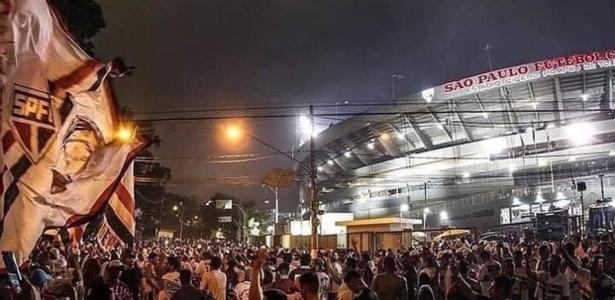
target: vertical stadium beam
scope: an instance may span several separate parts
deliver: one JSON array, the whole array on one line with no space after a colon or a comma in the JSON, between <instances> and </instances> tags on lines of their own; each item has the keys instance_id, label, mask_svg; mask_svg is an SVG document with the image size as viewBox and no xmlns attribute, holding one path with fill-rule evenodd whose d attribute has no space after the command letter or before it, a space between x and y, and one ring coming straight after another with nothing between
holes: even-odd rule
<instances>
[{"instance_id":1,"label":"vertical stadium beam","mask_svg":"<svg viewBox=\"0 0 615 300\"><path fill-rule=\"evenodd\" d=\"M449 141L453 141L453 137L451 133L447 127L434 112L429 105L428 107L427 105L426 109L430 114L433 119L439 124L442 126L438 128L440 128L445 133L449 139Z\"/></svg>"},{"instance_id":2,"label":"vertical stadium beam","mask_svg":"<svg viewBox=\"0 0 615 300\"><path fill-rule=\"evenodd\" d=\"M451 100L449 102L450 105L449 106L454 110L456 115L463 130L467 140L469 141L473 141L474 139L471 132L462 119L461 115L459 112L458 106Z\"/></svg>"},{"instance_id":3,"label":"vertical stadium beam","mask_svg":"<svg viewBox=\"0 0 615 300\"><path fill-rule=\"evenodd\" d=\"M516 132L521 132L519 123L518 118L516 114L513 109L512 103L510 97L510 93L508 89L504 87L503 87L499 89L500 96L506 105L507 114L509 121L511 124L511 128L514 128Z\"/></svg>"},{"instance_id":4,"label":"vertical stadium beam","mask_svg":"<svg viewBox=\"0 0 615 300\"><path fill-rule=\"evenodd\" d=\"M391 157L397 157L401 155L401 151L393 144L392 139L397 138L395 137L389 137L388 139L384 139L380 137L376 139L382 146ZM388 127L392 130L395 131L394 127L389 123L387 122L383 122L384 125Z\"/></svg>"},{"instance_id":5,"label":"vertical stadium beam","mask_svg":"<svg viewBox=\"0 0 615 300\"><path fill-rule=\"evenodd\" d=\"M613 102L613 68L609 68L607 76L607 83L605 91L607 99L606 99L611 110L615 109L615 106Z\"/></svg>"},{"instance_id":6,"label":"vertical stadium beam","mask_svg":"<svg viewBox=\"0 0 615 300\"><path fill-rule=\"evenodd\" d=\"M565 121L565 116L563 102L561 90L560 81L558 76L554 77L555 94L556 102L556 110L555 115L556 119L560 124L560 125L564 123Z\"/></svg>"},{"instance_id":7,"label":"vertical stadium beam","mask_svg":"<svg viewBox=\"0 0 615 300\"><path fill-rule=\"evenodd\" d=\"M485 113L486 110L484 104L483 104L481 99L479 95L478 94L474 94L474 97L478 104L482 112ZM488 114L486 118L489 125L492 129L493 130L495 130L494 126Z\"/></svg>"},{"instance_id":8,"label":"vertical stadium beam","mask_svg":"<svg viewBox=\"0 0 615 300\"><path fill-rule=\"evenodd\" d=\"M403 152L408 152L416 147L414 143L409 139L408 139L406 135L402 130L393 124L389 122L384 123L391 128L395 133L398 139L398 137L402 137L402 139L405 143L404 144L405 147L399 147L402 153ZM407 146L412 146L412 149L411 149Z\"/></svg>"},{"instance_id":9,"label":"vertical stadium beam","mask_svg":"<svg viewBox=\"0 0 615 300\"><path fill-rule=\"evenodd\" d=\"M348 147L349 150L346 151L349 151L365 166L369 165L367 161L363 158L361 154L356 152L356 146L354 147ZM354 144L346 138L342 139L349 144Z\"/></svg>"},{"instance_id":10,"label":"vertical stadium beam","mask_svg":"<svg viewBox=\"0 0 615 300\"><path fill-rule=\"evenodd\" d=\"M419 127L416 123L416 122L410 115L406 114L402 114L403 118L411 125L411 127L421 142L423 144L424 148L428 150L433 149L433 144L431 140Z\"/></svg>"},{"instance_id":11,"label":"vertical stadium beam","mask_svg":"<svg viewBox=\"0 0 615 300\"><path fill-rule=\"evenodd\" d=\"M344 173L348 173L348 171L346 167L339 161L339 156L335 157L330 151L326 151L325 149L324 153L325 152L331 161L341 169ZM327 149L329 149L328 147Z\"/></svg>"},{"instance_id":12,"label":"vertical stadium beam","mask_svg":"<svg viewBox=\"0 0 615 300\"><path fill-rule=\"evenodd\" d=\"M531 102L533 103L536 101L535 96L535 95L532 82L528 82L527 85L528 90L530 97ZM539 115L537 111L535 110L534 110L536 121L539 121Z\"/></svg>"}]
</instances>

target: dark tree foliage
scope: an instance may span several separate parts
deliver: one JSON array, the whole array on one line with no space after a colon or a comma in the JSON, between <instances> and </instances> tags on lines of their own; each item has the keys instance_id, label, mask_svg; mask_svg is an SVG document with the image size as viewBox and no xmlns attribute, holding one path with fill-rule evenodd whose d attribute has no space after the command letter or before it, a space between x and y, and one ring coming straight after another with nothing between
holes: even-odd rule
<instances>
[{"instance_id":1,"label":"dark tree foliage","mask_svg":"<svg viewBox=\"0 0 615 300\"><path fill-rule=\"evenodd\" d=\"M94 55L94 45L91 40L106 24L103 15L100 5L93 0L50 0L51 3L60 15L64 23L68 28L72 36L76 41L85 51L91 55Z\"/></svg>"}]
</instances>

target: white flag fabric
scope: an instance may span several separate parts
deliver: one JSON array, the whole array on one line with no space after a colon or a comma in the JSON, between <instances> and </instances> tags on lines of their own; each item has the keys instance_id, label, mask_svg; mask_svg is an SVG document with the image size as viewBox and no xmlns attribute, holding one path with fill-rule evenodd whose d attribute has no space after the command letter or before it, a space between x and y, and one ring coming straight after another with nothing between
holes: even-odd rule
<instances>
[{"instance_id":1,"label":"white flag fabric","mask_svg":"<svg viewBox=\"0 0 615 300\"><path fill-rule=\"evenodd\" d=\"M2 209L0 209L0 250L14 252L19 264L24 262L43 231L50 228L65 228L81 225L102 212L119 187L137 152L146 146L146 142L135 139L124 143L115 138L120 126L116 104L107 78L112 69L111 64L104 64L87 55L72 39L44 0L12 0L0 2L0 22L4 22L5 27L0 26L0 49L2 100L2 116L0 126L0 181Z\"/></svg>"}]
</instances>

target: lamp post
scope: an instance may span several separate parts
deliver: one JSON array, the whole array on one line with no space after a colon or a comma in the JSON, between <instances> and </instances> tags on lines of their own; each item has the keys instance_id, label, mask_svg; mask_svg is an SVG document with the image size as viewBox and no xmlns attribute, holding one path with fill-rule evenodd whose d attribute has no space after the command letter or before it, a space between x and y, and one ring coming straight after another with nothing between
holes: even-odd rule
<instances>
[{"instance_id":1,"label":"lamp post","mask_svg":"<svg viewBox=\"0 0 615 300\"><path fill-rule=\"evenodd\" d=\"M407 204L402 204L400 207L400 231L403 231L403 212L405 212L409 211L409 205Z\"/></svg>"},{"instance_id":2,"label":"lamp post","mask_svg":"<svg viewBox=\"0 0 615 300\"><path fill-rule=\"evenodd\" d=\"M274 220L274 236L275 234L275 224L277 224L279 220L279 205L278 192L278 188L277 186L273 187L268 185L263 185L265 186L274 193L275 199L274 198L275 203Z\"/></svg>"},{"instance_id":3,"label":"lamp post","mask_svg":"<svg viewBox=\"0 0 615 300\"><path fill-rule=\"evenodd\" d=\"M403 79L404 77L404 76L400 74L395 74L395 73L391 75L391 81L392 95L393 101L396 101L396 93L395 80Z\"/></svg>"},{"instance_id":4,"label":"lamp post","mask_svg":"<svg viewBox=\"0 0 615 300\"><path fill-rule=\"evenodd\" d=\"M173 206L173 211L177 211L181 208L180 214L179 217L179 239L181 240L183 235L183 231L184 213L185 209L184 209L182 200L179 203L179 207L176 205Z\"/></svg>"},{"instance_id":5,"label":"lamp post","mask_svg":"<svg viewBox=\"0 0 615 300\"><path fill-rule=\"evenodd\" d=\"M427 243L426 225L426 220L427 214L431 213L430 212L430 209L427 207L426 206L423 210L423 226L425 237L425 243Z\"/></svg>"},{"instance_id":6,"label":"lamp post","mask_svg":"<svg viewBox=\"0 0 615 300\"><path fill-rule=\"evenodd\" d=\"M294 158L293 156L284 151L280 150L272 145L236 126L231 126L226 129L226 134L228 138L235 140L244 135L250 138L297 163L309 172L310 200L310 209L312 225L311 238L310 237L311 247L311 252L312 258L317 258L318 240L318 228L319 224L318 215L318 201L317 197L318 193L317 186L317 168L315 162L315 140L313 132L310 135L310 163L307 164ZM309 110L310 114L309 116L312 126L312 130L314 130L313 126L314 122L314 115L313 106L309 105Z\"/></svg>"},{"instance_id":7,"label":"lamp post","mask_svg":"<svg viewBox=\"0 0 615 300\"><path fill-rule=\"evenodd\" d=\"M236 203L233 203L233 206L238 208L239 210L242 214L242 222L241 226L242 240L245 241L246 239L246 231L245 233L246 221L247 215L245 211L242 207L242 206Z\"/></svg>"},{"instance_id":8,"label":"lamp post","mask_svg":"<svg viewBox=\"0 0 615 300\"><path fill-rule=\"evenodd\" d=\"M430 209L427 207L426 206L423 210L423 226L424 224L423 228L425 232L426 230L426 218L429 213L430 213Z\"/></svg>"}]
</instances>

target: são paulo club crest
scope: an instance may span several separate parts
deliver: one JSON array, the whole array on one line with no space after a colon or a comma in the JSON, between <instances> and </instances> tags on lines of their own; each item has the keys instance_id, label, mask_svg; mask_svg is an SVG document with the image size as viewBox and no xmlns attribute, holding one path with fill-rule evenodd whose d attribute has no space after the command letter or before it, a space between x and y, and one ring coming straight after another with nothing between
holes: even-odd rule
<instances>
[{"instance_id":1,"label":"s\u00e3o paulo club crest","mask_svg":"<svg viewBox=\"0 0 615 300\"><path fill-rule=\"evenodd\" d=\"M434 96L435 92L434 88L428 88L430 89L426 89L421 92L423 98L427 103L431 102Z\"/></svg>"},{"instance_id":2,"label":"s\u00e3o paulo club crest","mask_svg":"<svg viewBox=\"0 0 615 300\"><path fill-rule=\"evenodd\" d=\"M14 87L12 98L12 109L10 123L14 130L16 139L20 144L25 153L32 163L37 163L43 155L56 133L59 123L53 112L52 101L49 93L47 92L16 84Z\"/></svg>"}]
</instances>

